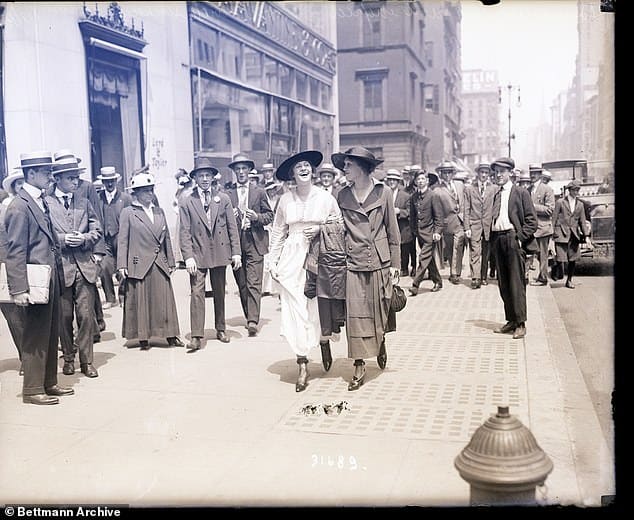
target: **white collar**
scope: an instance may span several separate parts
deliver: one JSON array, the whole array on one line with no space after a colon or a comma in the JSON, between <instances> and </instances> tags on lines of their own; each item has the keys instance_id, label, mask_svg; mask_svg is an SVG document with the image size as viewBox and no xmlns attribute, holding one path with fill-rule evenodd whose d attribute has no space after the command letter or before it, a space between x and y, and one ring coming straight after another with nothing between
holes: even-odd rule
<instances>
[{"instance_id":1,"label":"white collar","mask_svg":"<svg viewBox=\"0 0 634 520\"><path fill-rule=\"evenodd\" d=\"M66 193L60 190L56 186L55 191L55 196L58 198L68 197L69 200L71 200L73 196L73 194L72 192L68 193Z\"/></svg>"},{"instance_id":2,"label":"white collar","mask_svg":"<svg viewBox=\"0 0 634 520\"><path fill-rule=\"evenodd\" d=\"M27 182L23 183L23 187L31 197L37 200L39 198L43 196L43 190L32 185Z\"/></svg>"}]
</instances>

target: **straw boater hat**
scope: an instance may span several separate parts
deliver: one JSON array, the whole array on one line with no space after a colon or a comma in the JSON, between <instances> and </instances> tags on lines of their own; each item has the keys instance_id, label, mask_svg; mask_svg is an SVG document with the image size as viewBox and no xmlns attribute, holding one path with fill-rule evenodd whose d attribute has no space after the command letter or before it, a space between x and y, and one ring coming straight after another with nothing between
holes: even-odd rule
<instances>
[{"instance_id":1,"label":"straw boater hat","mask_svg":"<svg viewBox=\"0 0 634 520\"><path fill-rule=\"evenodd\" d=\"M54 161L56 161L68 158L74 158L78 164L81 162L81 158L75 156L71 150L69 149L63 149L56 151L53 156Z\"/></svg>"},{"instance_id":2,"label":"straw boater hat","mask_svg":"<svg viewBox=\"0 0 634 520\"><path fill-rule=\"evenodd\" d=\"M237 164L242 163L249 165L249 170L255 169L255 162L249 159L247 155L243 153L239 153L233 156L233 161L227 165L232 170Z\"/></svg>"},{"instance_id":3,"label":"straw boater hat","mask_svg":"<svg viewBox=\"0 0 634 520\"><path fill-rule=\"evenodd\" d=\"M264 163L261 167L261 171L266 171L275 170L275 165L274 167L273 163Z\"/></svg>"},{"instance_id":4,"label":"straw boater hat","mask_svg":"<svg viewBox=\"0 0 634 520\"><path fill-rule=\"evenodd\" d=\"M69 155L65 155L59 159L54 162L52 168L52 175L58 175L64 173L85 171L87 169L84 167L79 167L78 164L79 161L71 154Z\"/></svg>"},{"instance_id":5,"label":"straw boater hat","mask_svg":"<svg viewBox=\"0 0 634 520\"><path fill-rule=\"evenodd\" d=\"M334 166L343 171L344 167L344 161L346 157L352 158L364 161L373 169L385 161L378 159L366 148L359 146L355 146L342 153L338 153L332 154L331 159Z\"/></svg>"},{"instance_id":6,"label":"straw boater hat","mask_svg":"<svg viewBox=\"0 0 634 520\"><path fill-rule=\"evenodd\" d=\"M529 165L529 172L532 171L542 171L543 169L540 163L532 163L530 164Z\"/></svg>"},{"instance_id":7,"label":"straw boater hat","mask_svg":"<svg viewBox=\"0 0 634 520\"><path fill-rule=\"evenodd\" d=\"M222 176L217 168L213 166L214 159L212 157L205 155L200 155L195 158L194 163L194 168L189 172L190 177L194 178L198 172L204 170L211 171L213 176L214 176L214 180L218 180Z\"/></svg>"},{"instance_id":8,"label":"straw boater hat","mask_svg":"<svg viewBox=\"0 0 634 520\"><path fill-rule=\"evenodd\" d=\"M435 169L435 171L439 173L442 171L449 171L456 172L456 168L454 164L452 162L448 161L442 161Z\"/></svg>"},{"instance_id":9,"label":"straw boater hat","mask_svg":"<svg viewBox=\"0 0 634 520\"><path fill-rule=\"evenodd\" d=\"M387 170L386 180L390 180L391 179L395 180L400 181L403 179L402 174L396 169L392 168Z\"/></svg>"},{"instance_id":10,"label":"straw boater hat","mask_svg":"<svg viewBox=\"0 0 634 520\"><path fill-rule=\"evenodd\" d=\"M19 179L24 179L24 175L21 169L15 169L13 172L3 179L2 183L2 187L5 191L11 195L15 195L16 193L14 189L14 182Z\"/></svg>"},{"instance_id":11,"label":"straw boater hat","mask_svg":"<svg viewBox=\"0 0 634 520\"><path fill-rule=\"evenodd\" d=\"M289 181L293 179L292 167L297 163L301 161L307 161L316 169L323 160L323 155L321 152L314 150L309 150L307 151L303 151L288 158L280 164L277 169L275 175L276 178L283 181Z\"/></svg>"},{"instance_id":12,"label":"straw boater hat","mask_svg":"<svg viewBox=\"0 0 634 520\"><path fill-rule=\"evenodd\" d=\"M542 173L542 178L551 179L552 179L552 175L550 171L547 170L543 170Z\"/></svg>"},{"instance_id":13,"label":"straw boater hat","mask_svg":"<svg viewBox=\"0 0 634 520\"><path fill-rule=\"evenodd\" d=\"M102 181L114 180L116 181L122 178L120 174L116 172L115 166L106 166L100 168L100 174L96 178Z\"/></svg>"},{"instance_id":14,"label":"straw boater hat","mask_svg":"<svg viewBox=\"0 0 634 520\"><path fill-rule=\"evenodd\" d=\"M24 153L20 155L20 166L16 167L24 170L30 168L47 166L51 167L53 163L53 160L51 152L45 151L36 151L32 152Z\"/></svg>"}]
</instances>

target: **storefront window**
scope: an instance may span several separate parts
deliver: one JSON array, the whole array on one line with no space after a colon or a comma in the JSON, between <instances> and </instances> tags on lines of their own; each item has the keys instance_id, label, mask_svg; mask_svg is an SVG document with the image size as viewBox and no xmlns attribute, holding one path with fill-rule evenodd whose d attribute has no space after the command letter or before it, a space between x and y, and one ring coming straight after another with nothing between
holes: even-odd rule
<instances>
[{"instance_id":1,"label":"storefront window","mask_svg":"<svg viewBox=\"0 0 634 520\"><path fill-rule=\"evenodd\" d=\"M307 76L299 71L296 71L296 96L299 101L305 102L307 99Z\"/></svg>"},{"instance_id":2,"label":"storefront window","mask_svg":"<svg viewBox=\"0 0 634 520\"><path fill-rule=\"evenodd\" d=\"M293 87L294 71L290 68L279 63L281 95L288 97L293 97Z\"/></svg>"},{"instance_id":3,"label":"storefront window","mask_svg":"<svg viewBox=\"0 0 634 520\"><path fill-rule=\"evenodd\" d=\"M245 46L244 52L245 64L246 79L249 85L261 88L263 81L263 73L262 75L263 67L263 57L262 53L252 48Z\"/></svg>"},{"instance_id":4,"label":"storefront window","mask_svg":"<svg viewBox=\"0 0 634 520\"><path fill-rule=\"evenodd\" d=\"M319 87L320 83L317 79L309 78L310 92L310 103L314 106L319 106L320 91Z\"/></svg>"}]
</instances>

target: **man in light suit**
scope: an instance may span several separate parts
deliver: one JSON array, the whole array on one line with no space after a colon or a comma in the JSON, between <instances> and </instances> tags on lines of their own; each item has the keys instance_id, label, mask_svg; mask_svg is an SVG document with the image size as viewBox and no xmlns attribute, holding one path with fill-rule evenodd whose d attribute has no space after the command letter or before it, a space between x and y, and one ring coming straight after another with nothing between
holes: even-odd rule
<instances>
[{"instance_id":1,"label":"man in light suit","mask_svg":"<svg viewBox=\"0 0 634 520\"><path fill-rule=\"evenodd\" d=\"M464 216L465 236L470 242L470 255L471 289L478 289L483 285L487 285L487 261L489 254L489 244L494 194L498 188L489 182L490 168L489 163L480 163L476 169L477 178L476 182L465 187L465 203Z\"/></svg>"},{"instance_id":2,"label":"man in light suit","mask_svg":"<svg viewBox=\"0 0 634 520\"><path fill-rule=\"evenodd\" d=\"M208 271L213 292L216 338L227 344L230 340L226 333L225 306L226 266L231 264L235 271L241 268L242 261L239 234L230 199L225 193L220 192L218 183L221 178L219 171L212 164L212 159L206 156L198 156L195 161L195 168L189 173L196 180L196 188L180 202L180 221L179 236L181 252L190 278L191 291L190 308L191 330L191 343L187 346L192 352L201 349L201 340L204 336L205 306L205 282Z\"/></svg>"},{"instance_id":3,"label":"man in light suit","mask_svg":"<svg viewBox=\"0 0 634 520\"><path fill-rule=\"evenodd\" d=\"M534 234L537 229L537 220L534 207L530 195L526 189L514 185L510 176L515 164L512 158L502 157L493 162L492 167L496 174L497 183L499 188L494 195L491 235L491 246L496 262L499 292L503 301L507 323L494 332L499 333L512 333L514 339L520 339L526 336L526 320L527 316L525 270L526 255L537 251Z\"/></svg>"},{"instance_id":4,"label":"man in light suit","mask_svg":"<svg viewBox=\"0 0 634 520\"><path fill-rule=\"evenodd\" d=\"M530 284L532 285L542 286L547 285L548 265L548 252L549 242L553 234L553 226L552 219L555 206L555 198L553 189L542 181L542 176L543 170L541 164L529 164L529 171L531 183L528 189L531 194L531 198L535 208L538 226L535 236L538 248L539 267L540 266L538 277Z\"/></svg>"},{"instance_id":5,"label":"man in light suit","mask_svg":"<svg viewBox=\"0 0 634 520\"><path fill-rule=\"evenodd\" d=\"M93 352L95 316L95 297L98 293L96 289L100 263L105 253L102 237L101 225L97 214L87 197L77 196L80 178L78 174L86 168L80 168L77 161L73 156L55 160L52 168L55 184L51 195L47 196L53 227L61 246L64 276L64 285L61 292L61 305L62 323L60 336L64 358L63 374L68 375L74 374L75 344L78 350L81 372L90 378L98 377L98 373L93 364L94 357ZM74 335L73 326L74 319L77 323L77 336Z\"/></svg>"},{"instance_id":6,"label":"man in light suit","mask_svg":"<svg viewBox=\"0 0 634 520\"><path fill-rule=\"evenodd\" d=\"M449 281L455 285L459 284L461 276L465 242L464 227L464 184L460 182L455 182L454 177L456 170L455 166L449 161L443 161L436 169L440 177L441 182L437 192L441 197L445 214L444 245L448 248L450 269Z\"/></svg>"},{"instance_id":7,"label":"man in light suit","mask_svg":"<svg viewBox=\"0 0 634 520\"><path fill-rule=\"evenodd\" d=\"M5 220L7 243L7 255L6 259L7 277L10 292L16 305L24 307L24 327L21 344L24 376L22 396L24 404L51 405L60 403L58 397L73 394L73 389L59 386L57 379L57 350L59 339L60 301L60 288L63 283L63 269L59 244L51 224L48 205L45 199L45 191L51 181L52 156L50 152L33 152L20 155L21 167L26 181L7 209ZM27 272L27 264L48 265L51 269L48 303L32 303Z\"/></svg>"},{"instance_id":8,"label":"man in light suit","mask_svg":"<svg viewBox=\"0 0 634 520\"><path fill-rule=\"evenodd\" d=\"M242 262L240 268L233 271L238 286L242 308L247 321L248 334L250 338L257 335L257 327L259 322L264 262L264 256L269 250L269 241L268 232L264 227L273 221L274 214L269 204L265 191L261 188L249 184L248 174L254 167L254 162L243 154L237 154L228 166L232 169L236 177L237 185L228 189L227 193L232 203L239 233Z\"/></svg>"}]
</instances>

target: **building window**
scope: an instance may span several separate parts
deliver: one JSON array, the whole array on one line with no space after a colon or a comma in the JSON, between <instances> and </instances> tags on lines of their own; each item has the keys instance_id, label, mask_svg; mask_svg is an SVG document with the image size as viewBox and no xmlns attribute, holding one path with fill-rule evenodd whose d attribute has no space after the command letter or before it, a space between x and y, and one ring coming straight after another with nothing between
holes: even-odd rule
<instances>
[{"instance_id":1,"label":"building window","mask_svg":"<svg viewBox=\"0 0 634 520\"><path fill-rule=\"evenodd\" d=\"M363 81L364 87L364 99L363 103L364 111L364 121L379 121L383 119L383 96L382 79L367 79Z\"/></svg>"},{"instance_id":2,"label":"building window","mask_svg":"<svg viewBox=\"0 0 634 520\"><path fill-rule=\"evenodd\" d=\"M260 52L246 46L244 55L245 61L245 65L246 79L249 84L258 87L262 87L263 72L263 56Z\"/></svg>"},{"instance_id":3,"label":"building window","mask_svg":"<svg viewBox=\"0 0 634 520\"><path fill-rule=\"evenodd\" d=\"M319 106L320 83L317 79L309 78L310 92L310 103L314 106Z\"/></svg>"},{"instance_id":4,"label":"building window","mask_svg":"<svg viewBox=\"0 0 634 520\"><path fill-rule=\"evenodd\" d=\"M421 19L419 22L419 43L420 49L424 49L425 48L424 35L424 23Z\"/></svg>"},{"instance_id":5,"label":"building window","mask_svg":"<svg viewBox=\"0 0 634 520\"><path fill-rule=\"evenodd\" d=\"M331 110L331 87L325 83L321 83L321 107L326 110Z\"/></svg>"},{"instance_id":6,"label":"building window","mask_svg":"<svg viewBox=\"0 0 634 520\"><path fill-rule=\"evenodd\" d=\"M439 111L439 89L437 85L425 85L425 97L424 104L426 112L432 112L438 115Z\"/></svg>"},{"instance_id":7,"label":"building window","mask_svg":"<svg viewBox=\"0 0 634 520\"><path fill-rule=\"evenodd\" d=\"M280 92L282 96L292 97L293 93L294 70L284 65L279 64L279 68L280 84L281 91Z\"/></svg>"},{"instance_id":8,"label":"building window","mask_svg":"<svg viewBox=\"0 0 634 520\"><path fill-rule=\"evenodd\" d=\"M297 100L305 102L307 99L307 78L306 74L296 71L296 94Z\"/></svg>"},{"instance_id":9,"label":"building window","mask_svg":"<svg viewBox=\"0 0 634 520\"><path fill-rule=\"evenodd\" d=\"M425 58L429 67L433 67L433 55L434 47L433 42L429 41L425 42L424 49Z\"/></svg>"},{"instance_id":10,"label":"building window","mask_svg":"<svg viewBox=\"0 0 634 520\"><path fill-rule=\"evenodd\" d=\"M375 47L381 45L381 17L380 8L365 8L362 16L363 30L362 32L363 36L363 46L368 47Z\"/></svg>"},{"instance_id":11,"label":"building window","mask_svg":"<svg viewBox=\"0 0 634 520\"><path fill-rule=\"evenodd\" d=\"M270 91L275 93L279 92L279 80L277 62L274 60L265 56L264 58L264 62L265 88Z\"/></svg>"}]
</instances>

